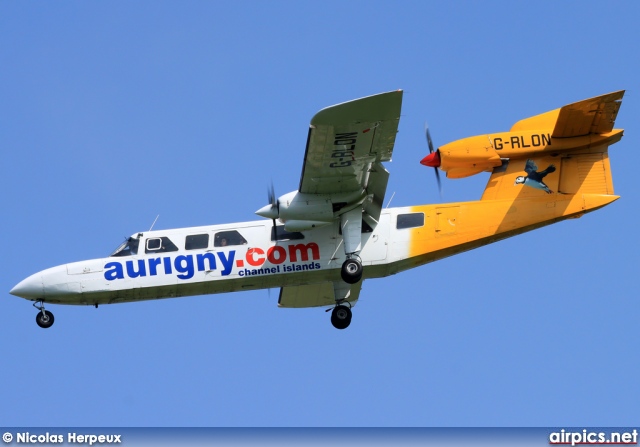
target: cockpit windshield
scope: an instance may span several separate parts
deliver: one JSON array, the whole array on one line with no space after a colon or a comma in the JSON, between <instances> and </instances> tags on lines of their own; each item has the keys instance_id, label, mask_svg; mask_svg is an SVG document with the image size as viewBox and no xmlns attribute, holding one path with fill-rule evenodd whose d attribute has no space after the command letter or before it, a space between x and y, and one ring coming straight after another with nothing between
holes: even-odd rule
<instances>
[{"instance_id":1,"label":"cockpit windshield","mask_svg":"<svg viewBox=\"0 0 640 447\"><path fill-rule=\"evenodd\" d=\"M130 237L117 248L110 256L113 257L121 257L125 256L136 255L138 251L139 239Z\"/></svg>"}]
</instances>

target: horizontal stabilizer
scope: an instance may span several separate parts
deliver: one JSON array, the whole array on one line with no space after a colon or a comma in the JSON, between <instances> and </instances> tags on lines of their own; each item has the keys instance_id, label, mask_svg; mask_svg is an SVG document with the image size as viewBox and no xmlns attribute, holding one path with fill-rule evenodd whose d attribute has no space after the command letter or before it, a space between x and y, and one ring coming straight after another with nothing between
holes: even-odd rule
<instances>
[{"instance_id":1,"label":"horizontal stabilizer","mask_svg":"<svg viewBox=\"0 0 640 447\"><path fill-rule=\"evenodd\" d=\"M510 132L523 131L554 129L561 109L556 109L554 110L521 120L515 123L510 130Z\"/></svg>"},{"instance_id":2,"label":"horizontal stabilizer","mask_svg":"<svg viewBox=\"0 0 640 447\"><path fill-rule=\"evenodd\" d=\"M604 134L612 131L625 90L622 90L570 104L558 109L518 121L511 129L511 132L536 130L553 129L552 137L557 138L575 137L591 134Z\"/></svg>"},{"instance_id":3,"label":"horizontal stabilizer","mask_svg":"<svg viewBox=\"0 0 640 447\"><path fill-rule=\"evenodd\" d=\"M590 211L603 207L617 200L620 196L615 195L595 194L583 194L584 205L584 209Z\"/></svg>"}]
</instances>

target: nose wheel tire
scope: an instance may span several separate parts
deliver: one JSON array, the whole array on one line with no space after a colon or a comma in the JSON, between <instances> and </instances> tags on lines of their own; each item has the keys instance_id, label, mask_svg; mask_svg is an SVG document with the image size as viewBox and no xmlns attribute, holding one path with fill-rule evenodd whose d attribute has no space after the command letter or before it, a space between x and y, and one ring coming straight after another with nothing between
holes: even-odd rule
<instances>
[{"instance_id":1,"label":"nose wheel tire","mask_svg":"<svg viewBox=\"0 0 640 447\"><path fill-rule=\"evenodd\" d=\"M352 313L350 308L346 306L342 305L337 305L333 310L331 314L331 322L334 327L338 329L345 329L350 325L352 317Z\"/></svg>"},{"instance_id":2,"label":"nose wheel tire","mask_svg":"<svg viewBox=\"0 0 640 447\"><path fill-rule=\"evenodd\" d=\"M363 266L357 259L351 258L345 261L342 266L341 271L341 276L344 281L349 284L354 284L361 280L363 272Z\"/></svg>"},{"instance_id":3,"label":"nose wheel tire","mask_svg":"<svg viewBox=\"0 0 640 447\"><path fill-rule=\"evenodd\" d=\"M45 310L43 310L36 315L36 322L40 328L48 328L52 326L54 322L54 318L53 314L49 311Z\"/></svg>"}]
</instances>

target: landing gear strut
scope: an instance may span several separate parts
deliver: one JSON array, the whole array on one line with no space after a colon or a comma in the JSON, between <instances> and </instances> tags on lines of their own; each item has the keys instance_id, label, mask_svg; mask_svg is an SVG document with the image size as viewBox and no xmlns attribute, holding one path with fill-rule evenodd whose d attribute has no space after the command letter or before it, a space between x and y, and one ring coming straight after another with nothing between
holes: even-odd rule
<instances>
[{"instance_id":1,"label":"landing gear strut","mask_svg":"<svg viewBox=\"0 0 640 447\"><path fill-rule=\"evenodd\" d=\"M49 311L45 310L44 305L44 300L39 300L32 305L39 310L38 314L36 316L36 322L40 328L48 328L52 326L54 322L54 318L53 314Z\"/></svg>"},{"instance_id":2,"label":"landing gear strut","mask_svg":"<svg viewBox=\"0 0 640 447\"><path fill-rule=\"evenodd\" d=\"M340 216L340 223L344 245L344 251L346 256L346 260L343 264L341 270L341 276L344 281L349 284L355 284L361 280L363 272L363 268L362 263L357 255L362 250L362 226L363 212L362 207L358 206L346 212Z\"/></svg>"},{"instance_id":3,"label":"landing gear strut","mask_svg":"<svg viewBox=\"0 0 640 447\"><path fill-rule=\"evenodd\" d=\"M344 329L348 327L351 323L352 315L351 309L347 306L343 305L338 305L332 310L331 317L331 322L334 327L338 329Z\"/></svg>"},{"instance_id":4,"label":"landing gear strut","mask_svg":"<svg viewBox=\"0 0 640 447\"><path fill-rule=\"evenodd\" d=\"M361 263L358 259L354 258L348 258L343 264L341 270L341 276L344 281L349 284L354 284L361 280L363 272L363 267Z\"/></svg>"}]
</instances>

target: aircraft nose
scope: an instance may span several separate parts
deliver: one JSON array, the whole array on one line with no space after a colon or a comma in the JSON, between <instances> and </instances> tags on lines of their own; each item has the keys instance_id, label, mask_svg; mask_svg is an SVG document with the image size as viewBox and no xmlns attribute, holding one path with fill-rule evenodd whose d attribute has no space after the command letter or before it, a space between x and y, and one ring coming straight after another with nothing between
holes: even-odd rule
<instances>
[{"instance_id":1,"label":"aircraft nose","mask_svg":"<svg viewBox=\"0 0 640 447\"><path fill-rule=\"evenodd\" d=\"M9 294L27 299L40 298L44 297L42 278L40 274L34 274L23 280L10 290Z\"/></svg>"}]
</instances>

